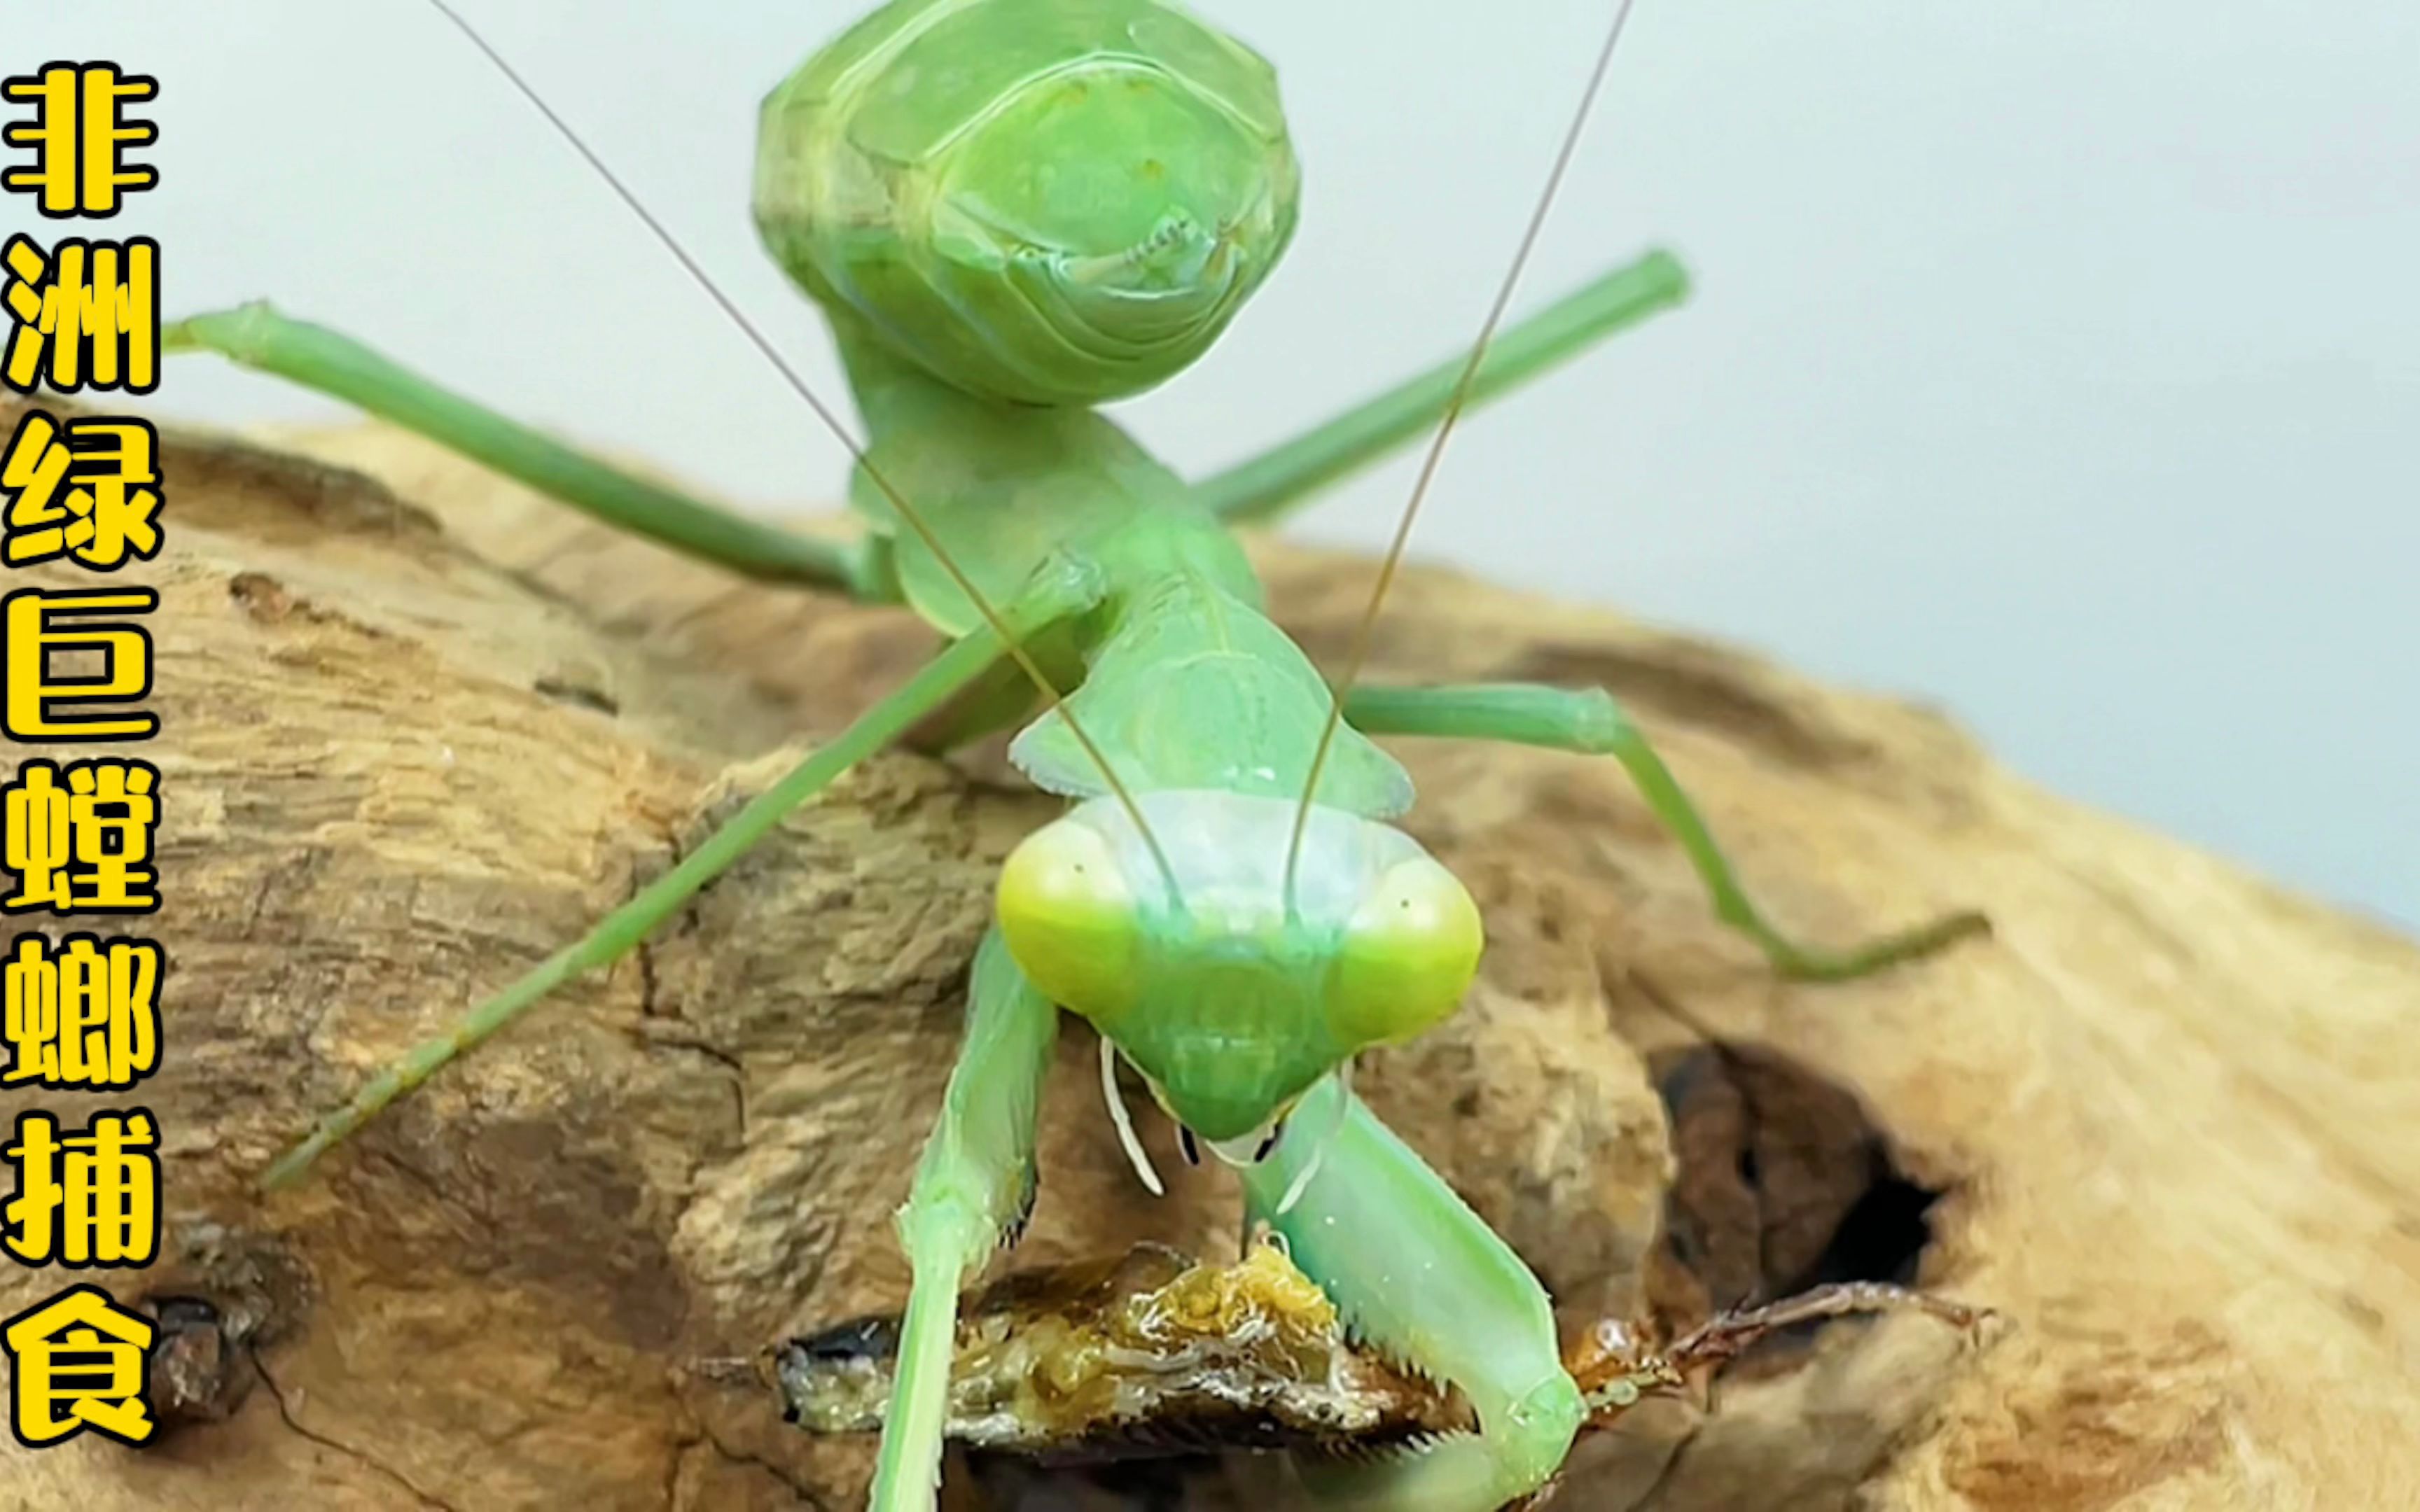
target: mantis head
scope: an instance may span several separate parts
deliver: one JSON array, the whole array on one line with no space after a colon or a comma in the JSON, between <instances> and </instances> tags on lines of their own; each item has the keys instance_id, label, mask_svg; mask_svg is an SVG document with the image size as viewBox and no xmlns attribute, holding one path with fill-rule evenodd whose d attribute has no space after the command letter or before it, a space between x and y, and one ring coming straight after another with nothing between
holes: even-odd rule
<instances>
[{"instance_id":1,"label":"mantis head","mask_svg":"<svg viewBox=\"0 0 2420 1512\"><path fill-rule=\"evenodd\" d=\"M1095 404L1140 391L1173 375L1207 348L1274 265L1295 230L1299 177L1270 67L1249 49L1172 8L1144 0L1102 0L1079 8L1011 0L949 6L910 0L879 10L804 66L766 101L755 192L760 228L782 265L820 301L854 306L887 343L942 379L985 397L1039 404Z\"/></svg>"},{"instance_id":2,"label":"mantis head","mask_svg":"<svg viewBox=\"0 0 2420 1512\"><path fill-rule=\"evenodd\" d=\"M1170 1116L1236 1164L1264 1155L1295 1100L1360 1050L1414 1037L1452 1013L1469 985L1484 941L1478 910L1461 883L1404 832L1333 808L1312 811L1288 897L1285 859L1296 805L1285 799L1199 791L1150 793L1140 803L1167 866L1163 869L1123 805L1094 798L1027 838L1004 864L997 895L1000 924L1009 951L1038 990L1091 1022L1143 1076Z\"/></svg>"}]
</instances>

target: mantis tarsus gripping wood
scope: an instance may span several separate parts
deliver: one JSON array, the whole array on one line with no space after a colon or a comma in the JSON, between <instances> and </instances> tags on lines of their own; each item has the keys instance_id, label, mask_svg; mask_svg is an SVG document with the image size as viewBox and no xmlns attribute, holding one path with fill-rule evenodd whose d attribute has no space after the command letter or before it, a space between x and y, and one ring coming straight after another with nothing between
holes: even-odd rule
<instances>
[{"instance_id":1,"label":"mantis tarsus gripping wood","mask_svg":"<svg viewBox=\"0 0 2420 1512\"><path fill-rule=\"evenodd\" d=\"M1514 282L1510 275L1473 350L1215 478L1186 483L1089 407L1153 386L1199 357L1268 273L1294 231L1298 177L1271 69L1253 52L1163 0L896 0L861 21L773 91L763 110L754 210L766 244L829 318L871 440L862 447L637 201L491 49L454 18L657 234L860 459L850 496L867 527L860 544L814 543L631 478L406 373L352 341L256 304L173 326L171 348L207 348L355 402L618 525L751 575L908 604L954 640L946 651L594 929L379 1076L271 1170L280 1182L571 976L618 958L781 820L861 759L945 707L960 740L1043 713L1016 738L1011 756L1036 783L1075 802L1009 856L971 978L966 1042L897 1226L914 1272L873 1501L884 1512L933 1504L958 1291L1020 1223L1033 1196L1035 1104L1063 1006L1087 1019L1186 1131L1239 1169L1252 1221L1272 1227L1360 1338L1463 1393L1478 1429L1318 1476L1317 1493L1352 1505L1477 1510L1521 1497L1552 1476L1587 1407L1559 1355L1546 1296L1523 1263L1348 1088L1355 1054L1419 1034L1456 1009L1481 952L1479 911L1455 877L1389 822L1412 803L1407 775L1367 737L1385 733L1502 741L1613 756L1682 844L1725 918L1793 978L1848 978L1927 952L1982 926L1962 913L1837 954L1797 946L1758 912L1672 775L1606 692L1521 686L1356 687L1369 621L1336 691L1271 622L1231 524L1277 517L1318 488L1437 425L1421 486L1458 412L1682 298L1683 273L1662 253L1605 276L1491 340ZM1512 269L1517 275L1554 192L1551 179ZM1587 93L1592 100L1621 27L1617 15ZM1417 492L1379 584L1400 557Z\"/></svg>"}]
</instances>

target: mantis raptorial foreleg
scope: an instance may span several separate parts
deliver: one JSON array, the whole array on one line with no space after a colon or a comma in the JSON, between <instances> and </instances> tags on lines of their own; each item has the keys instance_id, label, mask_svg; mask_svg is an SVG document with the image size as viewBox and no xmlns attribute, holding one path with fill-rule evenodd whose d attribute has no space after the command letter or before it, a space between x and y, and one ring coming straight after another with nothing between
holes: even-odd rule
<instances>
[{"instance_id":1,"label":"mantis raptorial foreleg","mask_svg":"<svg viewBox=\"0 0 2420 1512\"><path fill-rule=\"evenodd\" d=\"M1497 741L1614 757L1626 770L1657 817L1678 841L1706 887L1720 918L1755 942L1782 975L1804 980L1850 980L1931 952L1963 937L1988 933L1988 919L1978 912L1961 911L1843 949L1826 950L1799 945L1770 923L1747 894L1697 808L1644 735L1609 694L1601 689L1571 690L1528 685L1503 684L1417 688L1361 687L1349 691L1345 717L1365 733L1440 736Z\"/></svg>"},{"instance_id":2,"label":"mantis raptorial foreleg","mask_svg":"<svg viewBox=\"0 0 2420 1512\"><path fill-rule=\"evenodd\" d=\"M1544 1484L1556 1473L1587 1412L1579 1389L1561 1363L1549 1299L1527 1266L1425 1163L1330 1075L1303 1098L1271 1158L1242 1170L1251 1221L1267 1223L1284 1239L1295 1264L1322 1287L1356 1335L1461 1389L1478 1418L1480 1431L1376 1461L1304 1466L1305 1484L1323 1505L1391 1512L1490 1512Z\"/></svg>"},{"instance_id":3,"label":"mantis raptorial foreleg","mask_svg":"<svg viewBox=\"0 0 2420 1512\"><path fill-rule=\"evenodd\" d=\"M245 367L270 372L410 429L540 490L602 521L755 579L837 587L862 598L892 598L874 553L861 544L819 540L726 511L605 464L443 388L338 332L287 316L263 301L173 322L162 332L164 351L212 350Z\"/></svg>"},{"instance_id":4,"label":"mantis raptorial foreleg","mask_svg":"<svg viewBox=\"0 0 2420 1512\"><path fill-rule=\"evenodd\" d=\"M986 625L953 643L908 681L747 804L670 870L606 917L583 937L555 953L479 1006L446 1032L423 1042L380 1072L345 1105L322 1119L306 1138L278 1160L263 1177L264 1185L277 1186L299 1177L314 1160L448 1063L504 1028L544 995L582 973L618 959L773 829L783 817L977 680L1003 654L1002 639ZM1021 640L1098 602L1100 577L1088 563L1062 556L1046 564L1032 586L1001 614L1002 625Z\"/></svg>"},{"instance_id":5,"label":"mantis raptorial foreleg","mask_svg":"<svg viewBox=\"0 0 2420 1512\"><path fill-rule=\"evenodd\" d=\"M1214 513L1237 524L1280 517L1317 491L1434 430L1459 384L1467 357L1458 355L1254 457L1194 485L1195 497ZM1681 302L1687 293L1687 275L1675 257L1659 251L1613 270L1501 332L1492 341L1467 396L1466 410L1493 399L1631 325Z\"/></svg>"},{"instance_id":6,"label":"mantis raptorial foreleg","mask_svg":"<svg viewBox=\"0 0 2420 1512\"><path fill-rule=\"evenodd\" d=\"M1058 1009L1027 983L994 929L986 934L973 964L965 1036L940 1116L924 1148L908 1203L898 1211L897 1227L914 1273L871 1502L876 1512L921 1512L936 1504L958 1294L997 1246L1013 1238L1031 1210L1035 1181L1034 1133L1039 1095L1055 1041Z\"/></svg>"}]
</instances>

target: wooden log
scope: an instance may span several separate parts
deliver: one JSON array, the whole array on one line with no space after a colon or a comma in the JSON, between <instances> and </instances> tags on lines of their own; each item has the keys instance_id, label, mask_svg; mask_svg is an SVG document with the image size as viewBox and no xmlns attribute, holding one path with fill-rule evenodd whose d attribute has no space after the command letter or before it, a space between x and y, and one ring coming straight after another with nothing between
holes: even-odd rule
<instances>
[{"instance_id":1,"label":"wooden log","mask_svg":"<svg viewBox=\"0 0 2420 1512\"><path fill-rule=\"evenodd\" d=\"M247 1182L284 1144L383 1062L573 935L933 649L905 613L752 587L606 533L411 439L370 426L255 444L169 437L167 551L121 579L157 586L165 910L164 1068L140 1092L166 1134L163 1261L104 1279L172 1328L155 1388L173 1428L140 1454L97 1441L0 1455L0 1504L44 1508L841 1508L861 1493L868 1445L800 1436L739 1362L789 1333L900 1303L907 1280L889 1225L954 1055L964 975L1000 856L1052 808L988 759L876 758L792 821L629 963L576 986L370 1128L298 1191L261 1200ZM1410 826L1473 886L1493 942L1479 988L1448 1027L1366 1068L1366 1095L1528 1258L1575 1319L1651 1303L1677 1314L1824 1276L1898 1273L1999 1310L2008 1325L1978 1351L1921 1318L1844 1324L1734 1367L1707 1412L1673 1414L1579 1457L1564 1504L2023 1509L2405 1506L2420 1468L2420 963L2411 943L2025 784L1929 713L1830 689L1704 642L1424 570L1406 573L1375 648L1380 675L1604 683L1636 708L1787 925L1835 941L1959 904L1987 909L1997 937L1878 980L1828 989L1783 984L1712 918L1686 867L1611 763L1552 753L1404 744L1424 799ZM1046 1108L1042 1202L1016 1264L1065 1260L1152 1239L1204 1254L1237 1242L1233 1183L1145 1132L1173 1193L1155 1203L1128 1177L1092 1085L1089 1033L1071 1024ZM1373 576L1363 560L1258 542L1281 620L1320 657L1339 656ZM14 1313L71 1278L0 1272L0 1310ZM125 1102L8 1090L0 1116ZM1020 1477L999 1468L958 1488L1008 1505ZM27 584L91 584L71 570L28 569Z\"/></svg>"}]
</instances>

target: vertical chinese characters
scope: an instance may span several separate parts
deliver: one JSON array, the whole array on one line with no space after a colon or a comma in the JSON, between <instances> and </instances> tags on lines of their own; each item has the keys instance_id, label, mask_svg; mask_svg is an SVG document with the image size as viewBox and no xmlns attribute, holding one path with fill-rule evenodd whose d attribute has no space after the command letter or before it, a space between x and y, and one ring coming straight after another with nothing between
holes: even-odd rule
<instances>
[{"instance_id":1,"label":"vertical chinese characters","mask_svg":"<svg viewBox=\"0 0 2420 1512\"><path fill-rule=\"evenodd\" d=\"M13 745L0 794L0 914L132 921L161 907L156 840L163 810L161 770L150 762L73 749L151 740L161 720L138 705L153 692L152 588L79 586L76 574L111 573L160 554L166 498L156 430L141 418L23 407L0 445L0 572L40 571L0 594L0 729ZM16 933L0 965L0 1089L84 1095L127 1093L159 1068L167 955L156 939L85 931ZM60 236L47 246L22 233L0 244L0 384L18 394L149 393L158 381L160 249L151 238ZM41 1107L19 1113L1 1154L15 1192L0 1208L0 1248L17 1264L80 1271L137 1269L155 1262L161 1240L160 1129L150 1108L129 1106L68 1116ZM159 96L157 80L97 61L51 64L0 80L9 118L0 142L31 159L0 169L0 185L51 221L114 218L160 177L128 151L157 142L157 125L128 111ZM153 1435L147 1386L155 1323L96 1286L74 1285L0 1326L11 1370L11 1429L22 1444L45 1448L89 1430L132 1445Z\"/></svg>"}]
</instances>

